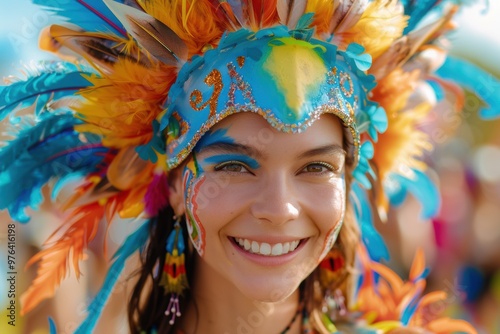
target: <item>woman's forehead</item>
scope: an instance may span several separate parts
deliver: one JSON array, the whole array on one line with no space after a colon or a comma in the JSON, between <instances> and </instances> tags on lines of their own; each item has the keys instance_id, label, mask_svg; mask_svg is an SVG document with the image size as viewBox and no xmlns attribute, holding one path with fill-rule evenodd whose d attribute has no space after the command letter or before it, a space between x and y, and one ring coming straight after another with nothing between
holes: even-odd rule
<instances>
[{"instance_id":1,"label":"woman's forehead","mask_svg":"<svg viewBox=\"0 0 500 334\"><path fill-rule=\"evenodd\" d=\"M323 115L304 131L299 133L286 133L276 129L261 116L250 112L245 112L232 115L213 126L200 140L197 145L195 150L199 151L204 148L214 144L239 144L262 151L276 147L288 151L294 151L298 149L305 149L322 147L327 146L343 146L343 128L340 121L336 116L329 114Z\"/></svg>"}]
</instances>

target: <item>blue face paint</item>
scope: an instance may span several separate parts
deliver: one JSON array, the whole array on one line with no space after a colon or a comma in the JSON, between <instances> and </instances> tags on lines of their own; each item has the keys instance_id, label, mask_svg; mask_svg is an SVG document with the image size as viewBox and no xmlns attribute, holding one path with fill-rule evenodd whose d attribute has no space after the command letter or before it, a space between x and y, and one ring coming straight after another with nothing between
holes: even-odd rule
<instances>
[{"instance_id":1,"label":"blue face paint","mask_svg":"<svg viewBox=\"0 0 500 334\"><path fill-rule=\"evenodd\" d=\"M198 142L195 148L195 151L198 152L203 149L203 148L211 145L215 143L223 143L232 144L234 143L234 139L229 136L226 135L228 129L226 128L222 128L215 131L211 131L202 136L200 140Z\"/></svg>"},{"instance_id":2,"label":"blue face paint","mask_svg":"<svg viewBox=\"0 0 500 334\"><path fill-rule=\"evenodd\" d=\"M258 169L260 166L258 162L254 159L246 155L242 154L218 154L220 155L216 155L208 157L203 160L204 163L213 164L218 164L229 161L237 161L241 162L249 167L253 169Z\"/></svg>"}]
</instances>

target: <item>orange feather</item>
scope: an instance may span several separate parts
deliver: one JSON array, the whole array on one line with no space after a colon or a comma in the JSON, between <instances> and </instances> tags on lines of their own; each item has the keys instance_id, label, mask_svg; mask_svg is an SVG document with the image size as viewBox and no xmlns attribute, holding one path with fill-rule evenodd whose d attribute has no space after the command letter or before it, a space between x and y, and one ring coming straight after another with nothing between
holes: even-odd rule
<instances>
[{"instance_id":1,"label":"orange feather","mask_svg":"<svg viewBox=\"0 0 500 334\"><path fill-rule=\"evenodd\" d=\"M63 279L67 276L69 269L69 263L71 260L77 279L81 275L79 263L85 256L84 252L89 242L93 240L97 232L99 224L105 212L105 207L96 203L92 203L75 209L72 214L73 222L70 227L66 230L61 238L49 247L39 252L28 261L27 266L40 262L37 272L37 276L30 287L21 297L21 315L25 314L35 307L42 301L47 298L53 297L55 291Z\"/></svg>"}]
</instances>

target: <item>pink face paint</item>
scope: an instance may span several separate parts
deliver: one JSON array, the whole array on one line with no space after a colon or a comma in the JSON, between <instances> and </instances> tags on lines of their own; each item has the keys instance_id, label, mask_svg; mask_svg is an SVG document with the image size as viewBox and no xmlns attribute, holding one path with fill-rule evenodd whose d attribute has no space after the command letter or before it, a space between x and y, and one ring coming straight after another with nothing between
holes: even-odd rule
<instances>
[{"instance_id":1,"label":"pink face paint","mask_svg":"<svg viewBox=\"0 0 500 334\"><path fill-rule=\"evenodd\" d=\"M318 260L318 263L322 261L326 256L333 246L336 241L344 220L346 208L346 203L343 199L342 215L340 219L335 226L330 229L325 240L324 241L321 254ZM342 193L345 194L346 192L346 188L345 177L346 176L342 175L342 180L343 188Z\"/></svg>"},{"instance_id":2,"label":"pink face paint","mask_svg":"<svg viewBox=\"0 0 500 334\"><path fill-rule=\"evenodd\" d=\"M321 254L318 260L319 264L326 256L333 246L336 241L341 228L343 224L343 221L341 220L329 231L325 240L324 241Z\"/></svg>"},{"instance_id":3,"label":"pink face paint","mask_svg":"<svg viewBox=\"0 0 500 334\"><path fill-rule=\"evenodd\" d=\"M186 223L189 235L193 245L201 257L203 256L205 249L205 230L197 214L198 203L197 202L197 198L200 192L200 186L204 183L205 179L204 175L197 177L195 173L190 166L193 162L189 162L186 167L183 178L186 209Z\"/></svg>"}]
</instances>

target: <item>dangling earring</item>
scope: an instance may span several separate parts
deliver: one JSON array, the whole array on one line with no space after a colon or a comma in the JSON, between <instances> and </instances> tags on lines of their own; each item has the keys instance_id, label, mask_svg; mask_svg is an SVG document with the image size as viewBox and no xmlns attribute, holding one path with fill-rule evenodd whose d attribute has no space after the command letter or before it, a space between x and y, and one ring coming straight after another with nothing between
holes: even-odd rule
<instances>
[{"instance_id":1,"label":"dangling earring","mask_svg":"<svg viewBox=\"0 0 500 334\"><path fill-rule=\"evenodd\" d=\"M172 315L169 324L174 325L176 318L181 316L179 301L179 297L183 294L184 290L188 288L185 265L185 248L184 239L180 222L181 219L174 216L175 221L174 228L167 238L166 247L166 257L161 281L160 285L164 286L166 295L170 294L170 300L165 313L166 316Z\"/></svg>"},{"instance_id":2,"label":"dangling earring","mask_svg":"<svg viewBox=\"0 0 500 334\"><path fill-rule=\"evenodd\" d=\"M344 282L347 273L346 270L346 263L344 253L339 248L334 246L322 261L319 266L320 271L319 272L320 283L324 290L324 300L323 309L324 313L329 313L331 320L336 320L345 316L347 313L345 295L344 297L340 288L339 288Z\"/></svg>"},{"instance_id":3,"label":"dangling earring","mask_svg":"<svg viewBox=\"0 0 500 334\"><path fill-rule=\"evenodd\" d=\"M321 284L325 287L331 287L334 282L338 282L342 277L344 273L345 265L345 258L343 253L338 247L333 247L326 256L321 262L319 266L320 270L320 276Z\"/></svg>"}]
</instances>

